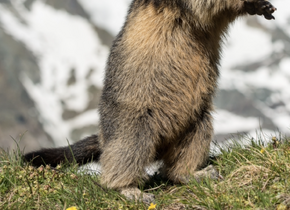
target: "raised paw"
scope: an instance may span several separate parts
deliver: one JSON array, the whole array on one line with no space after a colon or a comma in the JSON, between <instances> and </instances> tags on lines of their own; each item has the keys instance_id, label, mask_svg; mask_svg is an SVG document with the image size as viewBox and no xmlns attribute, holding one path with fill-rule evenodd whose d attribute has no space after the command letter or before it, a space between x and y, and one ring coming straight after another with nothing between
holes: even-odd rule
<instances>
[{"instance_id":1,"label":"raised paw","mask_svg":"<svg viewBox=\"0 0 290 210\"><path fill-rule=\"evenodd\" d=\"M263 15L266 19L271 20L271 19L275 19L273 15L271 14L273 13L277 10L271 3L265 0L244 0L245 8L247 13L251 15L255 15L255 14L259 15Z\"/></svg>"}]
</instances>

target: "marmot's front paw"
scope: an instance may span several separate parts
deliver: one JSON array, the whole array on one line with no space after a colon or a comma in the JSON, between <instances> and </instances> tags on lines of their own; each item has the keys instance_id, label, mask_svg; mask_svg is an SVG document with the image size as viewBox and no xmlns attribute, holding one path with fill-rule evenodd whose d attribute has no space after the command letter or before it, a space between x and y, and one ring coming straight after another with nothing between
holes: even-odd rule
<instances>
[{"instance_id":1,"label":"marmot's front paw","mask_svg":"<svg viewBox=\"0 0 290 210\"><path fill-rule=\"evenodd\" d=\"M260 15L264 15L265 18L269 20L274 19L275 19L273 15L271 14L273 13L277 10L271 3L265 0L244 0L245 8L248 14L249 13L251 15L256 15L254 14Z\"/></svg>"}]
</instances>

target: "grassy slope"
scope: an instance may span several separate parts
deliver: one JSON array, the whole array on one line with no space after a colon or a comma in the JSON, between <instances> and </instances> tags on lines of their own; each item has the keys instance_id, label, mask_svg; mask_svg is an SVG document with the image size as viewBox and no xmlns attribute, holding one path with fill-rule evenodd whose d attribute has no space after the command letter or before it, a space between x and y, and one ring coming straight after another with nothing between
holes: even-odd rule
<instances>
[{"instance_id":1,"label":"grassy slope","mask_svg":"<svg viewBox=\"0 0 290 210\"><path fill-rule=\"evenodd\" d=\"M261 143L257 144L252 142L249 147L244 148L236 144L231 150L223 151L221 155L211 162L221 171L224 179L219 181L205 180L201 183L192 182L187 185L173 185L165 180L160 180L157 175L147 184L144 189L156 195L156 209L273 209L277 209L281 210L290 208L290 143L286 138L281 141L276 140L271 144L264 147ZM150 207L142 203L134 202L125 200L121 195L114 191L108 190L100 186L98 177L77 173L78 167L73 165L66 167L61 166L56 169L52 169L47 167L34 168L22 162L18 152L9 155L3 151L0 154L0 209L66 209L74 205L79 209L147 209Z\"/></svg>"}]
</instances>

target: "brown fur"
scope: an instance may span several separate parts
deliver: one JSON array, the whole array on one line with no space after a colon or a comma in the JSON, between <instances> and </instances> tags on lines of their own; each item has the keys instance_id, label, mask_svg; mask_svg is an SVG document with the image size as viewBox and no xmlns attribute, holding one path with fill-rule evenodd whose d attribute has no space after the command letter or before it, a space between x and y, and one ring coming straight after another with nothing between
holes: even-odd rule
<instances>
[{"instance_id":1,"label":"brown fur","mask_svg":"<svg viewBox=\"0 0 290 210\"><path fill-rule=\"evenodd\" d=\"M276 10L271 4L263 0L134 0L131 5L125 25L113 44L107 66L103 93L101 98L100 109L101 120L99 136L93 138L99 143L91 149L96 155L96 151L102 154L94 159L100 161L102 168L102 184L115 189L124 189L134 187L147 178L145 167L157 160L161 160L165 163L163 170L169 178L175 182L185 182L189 176L194 174L203 167L208 156L209 148L213 133L212 121L213 99L216 88L219 73L218 68L220 56L220 45L230 23L238 17L247 13L263 15L268 19L274 18L271 14ZM25 158L29 160L38 155L47 163L51 163L46 156L47 150L43 150L37 153L30 153ZM73 151L77 151L81 147L89 147L84 141L80 146L71 145ZM63 148L56 151L64 154L62 158L67 155ZM79 158L78 162L89 159Z\"/></svg>"}]
</instances>

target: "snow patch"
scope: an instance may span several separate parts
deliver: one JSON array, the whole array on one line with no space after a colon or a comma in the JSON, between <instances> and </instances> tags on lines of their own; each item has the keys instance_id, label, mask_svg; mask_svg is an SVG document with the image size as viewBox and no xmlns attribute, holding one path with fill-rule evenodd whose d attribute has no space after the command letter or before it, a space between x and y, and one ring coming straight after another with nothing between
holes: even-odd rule
<instances>
[{"instance_id":1,"label":"snow patch","mask_svg":"<svg viewBox=\"0 0 290 210\"><path fill-rule=\"evenodd\" d=\"M230 29L229 32L228 41L225 42L225 48L223 51L223 55L221 63L222 69L226 68L227 69L231 69L233 66L260 60L268 55L272 52L272 43L270 35L257 28L249 27L243 19L238 19Z\"/></svg>"},{"instance_id":2,"label":"snow patch","mask_svg":"<svg viewBox=\"0 0 290 210\"><path fill-rule=\"evenodd\" d=\"M95 1L89 0L78 0L79 2L83 7L90 15L93 22L98 26L103 28L107 30L113 35L117 35L125 21L125 18L127 14L128 7L131 1L132 0L93 0Z\"/></svg>"},{"instance_id":3,"label":"snow patch","mask_svg":"<svg viewBox=\"0 0 290 210\"><path fill-rule=\"evenodd\" d=\"M280 69L283 74L289 78L290 78L290 57L289 57L282 59L279 64Z\"/></svg>"},{"instance_id":4,"label":"snow patch","mask_svg":"<svg viewBox=\"0 0 290 210\"><path fill-rule=\"evenodd\" d=\"M19 19L7 8L0 5L0 22L5 31L16 39L24 43L27 47L37 57L40 70L41 81L39 84L35 84L26 76L24 72L20 79L35 102L41 117L40 121L42 122L47 133L51 134L57 146L68 144L66 139L70 137L70 133L75 127L88 125L93 122L97 123L99 119L96 110L90 111L79 116L75 120L65 121L61 118L64 108L78 112L84 111L89 103L89 97L88 88L92 85L101 88L104 74L104 70L109 49L102 44L90 23L83 18L77 16L73 16L64 11L59 11L47 5L41 1L35 1L32 6L30 11L23 6L23 2L17 1L12 1L15 9L20 17ZM75 83L68 85L69 78L74 73Z\"/></svg>"},{"instance_id":5,"label":"snow patch","mask_svg":"<svg viewBox=\"0 0 290 210\"><path fill-rule=\"evenodd\" d=\"M245 117L239 116L225 110L221 110L219 109L213 114L214 120L214 126L215 134L236 133L256 129L259 127L259 120L258 118L250 117Z\"/></svg>"},{"instance_id":6,"label":"snow patch","mask_svg":"<svg viewBox=\"0 0 290 210\"><path fill-rule=\"evenodd\" d=\"M254 143L265 145L265 146L272 142L272 137L280 137L279 134L275 135L275 133L273 131L265 129L261 130L263 131L258 131L254 130L250 132L246 135L241 135L240 138L237 138L229 139L225 141L218 144L214 143L211 143L210 148L210 154L214 156L221 154L221 150L228 150L230 149L237 144L242 146L244 148L250 145L252 141L253 142L256 142Z\"/></svg>"}]
</instances>

